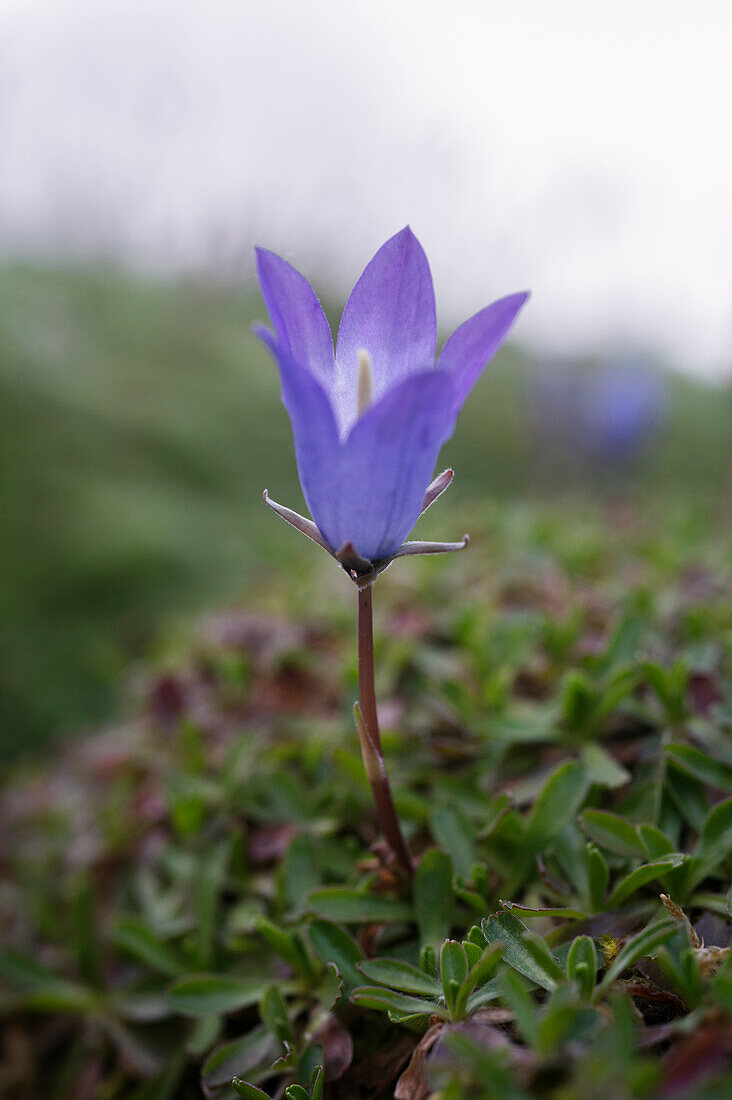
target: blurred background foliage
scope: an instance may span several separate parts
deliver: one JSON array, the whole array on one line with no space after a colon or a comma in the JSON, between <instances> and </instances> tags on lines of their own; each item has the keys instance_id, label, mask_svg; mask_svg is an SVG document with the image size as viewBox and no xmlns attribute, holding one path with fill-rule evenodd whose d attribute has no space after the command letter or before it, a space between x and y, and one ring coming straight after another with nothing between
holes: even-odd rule
<instances>
[{"instance_id":1,"label":"blurred background foliage","mask_svg":"<svg viewBox=\"0 0 732 1100\"><path fill-rule=\"evenodd\" d=\"M262 505L262 489L295 508L302 507L286 414L280 404L276 370L251 332L251 323L266 316L255 290L190 281L154 282L98 267L74 268L12 264L0 271L0 476L3 488L3 533L0 548L0 701L4 725L2 758L39 749L54 735L105 719L114 709L114 682L129 657L143 650L157 626L252 590L272 566L296 567L305 551ZM672 495L725 517L732 468L729 426L732 390L682 376L635 356L631 368L609 362L536 362L509 346L485 373L440 461L458 471L450 504L467 512L488 495L496 498L599 497ZM448 510L423 522L440 538L456 535ZM642 394L625 381L645 379Z\"/></svg>"}]
</instances>

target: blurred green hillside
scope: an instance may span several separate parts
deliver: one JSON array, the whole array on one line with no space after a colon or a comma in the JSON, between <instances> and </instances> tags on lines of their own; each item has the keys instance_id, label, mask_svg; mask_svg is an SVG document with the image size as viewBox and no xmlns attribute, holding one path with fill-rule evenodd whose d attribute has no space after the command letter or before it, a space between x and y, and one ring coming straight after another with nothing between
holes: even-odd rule
<instances>
[{"instance_id":1,"label":"blurred green hillside","mask_svg":"<svg viewBox=\"0 0 732 1100\"><path fill-rule=\"evenodd\" d=\"M267 486L275 498L301 508L286 414L280 405L276 371L251 333L252 320L265 316L258 296L228 288L148 282L108 271L12 266L0 271L0 474L4 509L0 550L0 703L3 721L1 757L40 747L54 733L103 720L112 710L112 685L122 662L143 645L155 626L213 603L237 599L270 569L290 565L305 548L263 506L260 493ZM551 465L529 426L535 419L528 360L508 348L483 378L442 458L457 469L453 506L494 495L619 490L665 492L721 506L730 471L730 393L670 375L665 428L634 469L612 479L578 459ZM429 519L429 530L449 537L455 533L445 513Z\"/></svg>"}]
</instances>

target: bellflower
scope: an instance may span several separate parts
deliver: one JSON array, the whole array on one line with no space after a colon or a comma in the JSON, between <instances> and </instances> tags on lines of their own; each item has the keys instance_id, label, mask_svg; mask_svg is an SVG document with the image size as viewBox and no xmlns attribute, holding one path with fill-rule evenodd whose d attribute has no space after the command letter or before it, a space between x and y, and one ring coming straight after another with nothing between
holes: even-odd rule
<instances>
[{"instance_id":1,"label":"bellflower","mask_svg":"<svg viewBox=\"0 0 732 1100\"><path fill-rule=\"evenodd\" d=\"M396 557L411 553L430 553L463 548L468 537L457 543L404 542L420 515L449 484L453 474L449 469L430 483L440 448L453 432L458 413L485 365L500 345L528 295L518 292L493 303L459 327L447 342L437 362L435 299L430 269L422 247L408 226L385 243L366 267L345 305L335 348L323 309L308 281L286 261L268 250L256 249L260 287L275 332L258 325L257 332L273 354L279 368L283 401L291 419L299 478L313 522L264 497L280 515L328 551L359 583L371 579Z\"/></svg>"},{"instance_id":2,"label":"bellflower","mask_svg":"<svg viewBox=\"0 0 732 1100\"><path fill-rule=\"evenodd\" d=\"M610 464L621 465L633 460L652 436L661 419L663 394L660 377L644 364L629 360L616 360L608 363L590 380L582 397L579 416L582 439L586 449L596 457Z\"/></svg>"}]
</instances>

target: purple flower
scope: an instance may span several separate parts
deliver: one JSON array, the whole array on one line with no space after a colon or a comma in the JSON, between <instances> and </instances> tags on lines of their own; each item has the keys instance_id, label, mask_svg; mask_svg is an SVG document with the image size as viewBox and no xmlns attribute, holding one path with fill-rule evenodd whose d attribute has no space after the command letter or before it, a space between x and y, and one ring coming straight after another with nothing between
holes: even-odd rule
<instances>
[{"instance_id":1,"label":"purple flower","mask_svg":"<svg viewBox=\"0 0 732 1100\"><path fill-rule=\"evenodd\" d=\"M408 226L385 243L367 266L345 305L334 354L331 332L320 303L305 277L273 252L257 248L257 269L262 292L275 332L258 325L257 332L273 353L281 376L283 402L291 419L300 482L314 524L264 497L286 519L326 549L355 575L373 574L401 554L462 548L467 540L454 544L403 543L422 511L449 485L453 471L446 471L429 484L440 448L453 432L456 418L473 384L506 335L528 294L518 293L499 300L472 317L449 338L436 365L436 322L434 293L428 262L421 246Z\"/></svg>"},{"instance_id":2,"label":"purple flower","mask_svg":"<svg viewBox=\"0 0 732 1100\"><path fill-rule=\"evenodd\" d=\"M580 408L582 435L586 448L597 458L618 465L632 461L652 437L660 422L662 413L663 393L661 377L647 364L630 359L610 361L588 382Z\"/></svg>"}]
</instances>

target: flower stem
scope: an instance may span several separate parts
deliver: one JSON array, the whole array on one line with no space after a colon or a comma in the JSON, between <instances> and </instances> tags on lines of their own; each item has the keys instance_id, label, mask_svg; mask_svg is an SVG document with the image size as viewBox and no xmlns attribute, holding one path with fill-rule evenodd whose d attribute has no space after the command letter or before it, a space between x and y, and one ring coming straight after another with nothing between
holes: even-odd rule
<instances>
[{"instance_id":1,"label":"flower stem","mask_svg":"<svg viewBox=\"0 0 732 1100\"><path fill-rule=\"evenodd\" d=\"M359 704L354 708L365 768L371 787L382 831L393 852L398 864L408 878L413 874L413 863L409 850L402 834L394 804L383 754L377 714L374 679L374 662L371 583L358 588L358 640Z\"/></svg>"}]
</instances>

